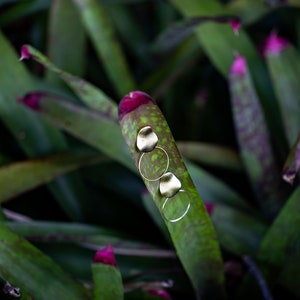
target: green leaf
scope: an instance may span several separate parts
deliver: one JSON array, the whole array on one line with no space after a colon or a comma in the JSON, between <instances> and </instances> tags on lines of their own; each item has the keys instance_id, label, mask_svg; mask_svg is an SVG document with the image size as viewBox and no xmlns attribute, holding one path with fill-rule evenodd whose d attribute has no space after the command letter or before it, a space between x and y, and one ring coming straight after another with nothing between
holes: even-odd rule
<instances>
[{"instance_id":1,"label":"green leaf","mask_svg":"<svg viewBox=\"0 0 300 300\"><path fill-rule=\"evenodd\" d=\"M235 59L229 77L229 82L231 98L231 105L233 114L235 129L243 161L260 205L268 217L273 217L279 210L283 201L280 197L280 178L278 170L271 145L269 133L261 106L250 76L244 56L238 55Z\"/></svg>"},{"instance_id":2,"label":"green leaf","mask_svg":"<svg viewBox=\"0 0 300 300\"><path fill-rule=\"evenodd\" d=\"M175 258L173 251L162 249L152 244L142 242L135 240L126 233L102 227L78 223L53 222L41 221L36 221L16 222L6 221L5 225L16 233L32 241L43 243L68 243L80 245L82 247L94 250L98 249L103 246L109 244L114 246L114 252L119 255L130 256L135 256L159 258Z\"/></svg>"},{"instance_id":3,"label":"green leaf","mask_svg":"<svg viewBox=\"0 0 300 300\"><path fill-rule=\"evenodd\" d=\"M82 155L78 155L70 153L60 154L42 158L40 159L34 159L26 161L13 163L0 167L0 204L27 191L35 188L43 184L45 184L57 177L68 172L73 171L87 164L94 163L100 160L100 156Z\"/></svg>"},{"instance_id":4,"label":"green leaf","mask_svg":"<svg viewBox=\"0 0 300 300\"><path fill-rule=\"evenodd\" d=\"M29 94L21 101L34 109L53 123L81 140L101 151L108 156L121 163L130 169L134 168L133 164L130 158L130 154L126 145L123 140L121 131L119 126L115 121L99 112L90 110L86 108L76 105L71 102L67 101L56 95L43 93L35 93ZM31 105L30 99L34 99L37 106Z\"/></svg>"},{"instance_id":5,"label":"green leaf","mask_svg":"<svg viewBox=\"0 0 300 300\"><path fill-rule=\"evenodd\" d=\"M300 187L297 188L290 197L266 233L261 243L256 256L257 261L265 279L271 288L275 285L278 280L289 286L294 284L293 274L298 274L300 271L298 263L288 271L288 269L281 273L290 262L290 257L299 257L300 250L299 246L300 234L298 229L300 225ZM240 294L245 296L244 299L253 299L259 297L260 291L259 291L256 283L250 277L246 277L245 281L241 287Z\"/></svg>"},{"instance_id":6,"label":"green leaf","mask_svg":"<svg viewBox=\"0 0 300 300\"><path fill-rule=\"evenodd\" d=\"M290 146L294 144L300 131L300 121L299 117L300 111L300 55L292 45L289 45L279 53L273 53L270 51L266 51L267 64L270 72L275 92L280 105L280 109L283 123L284 124L285 132L287 138Z\"/></svg>"},{"instance_id":7,"label":"green leaf","mask_svg":"<svg viewBox=\"0 0 300 300\"><path fill-rule=\"evenodd\" d=\"M36 299L63 299L86 300L91 298L85 288L69 276L57 265L48 257L38 250L28 242L12 232L1 223L0 224L0 250L1 254L0 259L0 273L6 280L21 288L21 294L23 289L32 295Z\"/></svg>"},{"instance_id":8,"label":"green leaf","mask_svg":"<svg viewBox=\"0 0 300 300\"><path fill-rule=\"evenodd\" d=\"M262 239L267 230L267 226L260 220L255 218L250 215L233 208L224 205L216 204L213 206L213 210L211 218L217 233L218 239L222 247L228 251L236 255L241 256L246 254L250 255L254 255L258 249Z\"/></svg>"},{"instance_id":9,"label":"green leaf","mask_svg":"<svg viewBox=\"0 0 300 300\"><path fill-rule=\"evenodd\" d=\"M115 35L114 29L111 23L111 21L102 4L95 0L73 0L77 7L86 30L92 41L99 58L118 93L121 96L135 88L134 80L130 72L126 59L119 43Z\"/></svg>"},{"instance_id":10,"label":"green leaf","mask_svg":"<svg viewBox=\"0 0 300 300\"><path fill-rule=\"evenodd\" d=\"M41 64L49 70L53 72L66 82L69 86L80 99L88 106L95 109L100 111L108 117L112 119L117 119L117 106L104 92L88 82L78 77L71 74L60 69L56 66L46 57L36 49L28 45L22 47L22 49L26 51L31 55L33 59Z\"/></svg>"},{"instance_id":11,"label":"green leaf","mask_svg":"<svg viewBox=\"0 0 300 300\"><path fill-rule=\"evenodd\" d=\"M183 191L176 194L172 200L169 211L170 215L166 216L166 211L162 209L165 198L158 191L158 182L145 180L144 181L166 224L180 260L192 283L198 298L203 296L206 299L222 299L224 296L223 284L224 278L221 255L219 247L214 230L209 217L178 151L167 123L161 112L157 106L149 96L141 92L133 92L121 101L119 108L119 115L121 128L126 141L136 164L137 168L141 171L139 164L139 159L141 155L136 146L136 141L139 130L145 126L150 126L158 137L158 146L163 148L169 156L169 165L167 170L174 173L181 183ZM159 175L166 166L166 155L160 156L158 151L151 151L148 155L143 164L143 172L152 172L156 170ZM174 219L185 211L189 202L190 208L185 216L178 221L171 222L167 219Z\"/></svg>"},{"instance_id":12,"label":"green leaf","mask_svg":"<svg viewBox=\"0 0 300 300\"><path fill-rule=\"evenodd\" d=\"M230 14L238 15L241 19L243 24L248 25L252 24L257 21L263 17L268 13L271 12L270 6L269 8L264 1L260 0L236 0L229 2L226 6L226 11L232 13Z\"/></svg>"},{"instance_id":13,"label":"green leaf","mask_svg":"<svg viewBox=\"0 0 300 300\"><path fill-rule=\"evenodd\" d=\"M83 74L85 63L85 32L82 23L78 21L80 16L72 0L66 0L62 1L58 0L51 1L51 8L49 14L48 37L47 52L50 59L52 61L62 69L75 75L79 76ZM46 74L47 80L53 84L59 84L58 77L48 70Z\"/></svg>"},{"instance_id":14,"label":"green leaf","mask_svg":"<svg viewBox=\"0 0 300 300\"><path fill-rule=\"evenodd\" d=\"M207 23L199 26L196 30L196 35L203 49L213 64L222 75L227 78L231 64L233 59L234 53L239 53L246 57L256 87L266 114L269 126L276 132L276 139L284 142L284 138L280 121L279 107L274 101L274 97L267 71L258 55L258 52L248 36L242 28L239 31L239 35L235 35L229 25L219 24ZM178 0L172 0L171 2L179 11L182 15L188 18L195 16L210 16L223 15L226 10L225 6L216 0L201 0L203 1L191 0L184 1Z\"/></svg>"},{"instance_id":15,"label":"green leaf","mask_svg":"<svg viewBox=\"0 0 300 300\"><path fill-rule=\"evenodd\" d=\"M14 50L0 31L0 54L2 61L2 66L0 69L0 117L2 121L12 134L20 147L29 157L34 157L64 152L68 150L67 143L62 133L54 127L23 107L17 102L17 98L30 90L35 90L36 86L24 67L18 60ZM78 179L76 174L61 177L48 185L48 186L63 209L73 219L82 219L84 214L86 202L86 195L79 179Z\"/></svg>"},{"instance_id":16,"label":"green leaf","mask_svg":"<svg viewBox=\"0 0 300 300\"><path fill-rule=\"evenodd\" d=\"M186 162L187 167L190 174L196 187L204 202L224 204L235 208L253 215L257 214L253 208L246 201L242 196L222 181L209 173L203 169L189 162Z\"/></svg>"},{"instance_id":17,"label":"green leaf","mask_svg":"<svg viewBox=\"0 0 300 300\"><path fill-rule=\"evenodd\" d=\"M300 225L300 187L298 187L289 198L282 210L269 229L264 238L260 246L260 248L257 254L257 258L264 270L266 279L270 282L275 282L272 280L276 279L289 256L289 253L299 253L300 249L298 244L300 239L300 234L297 229Z\"/></svg>"},{"instance_id":18,"label":"green leaf","mask_svg":"<svg viewBox=\"0 0 300 300\"><path fill-rule=\"evenodd\" d=\"M240 159L237 153L233 149L226 147L215 145L203 143L184 141L186 142L177 142L177 145L182 155L188 159L204 165L212 166L237 171L241 171L243 167Z\"/></svg>"},{"instance_id":19,"label":"green leaf","mask_svg":"<svg viewBox=\"0 0 300 300\"><path fill-rule=\"evenodd\" d=\"M119 271L115 266L107 265L100 263L92 263L92 269L94 285L94 300L123 300L123 287L121 275Z\"/></svg>"},{"instance_id":20,"label":"green leaf","mask_svg":"<svg viewBox=\"0 0 300 300\"><path fill-rule=\"evenodd\" d=\"M298 277L299 272L300 268L300 251L296 251L290 255L284 265L283 271L281 273L278 280L279 283L286 288L293 294L297 296L299 299L300 295L300 291Z\"/></svg>"},{"instance_id":21,"label":"green leaf","mask_svg":"<svg viewBox=\"0 0 300 300\"><path fill-rule=\"evenodd\" d=\"M188 18L183 21L180 21L173 24L162 33L158 37L153 46L154 50L155 51L159 50L161 52L169 51L180 43L195 32L195 29L201 24L206 22L225 23L229 24L232 21L239 21L239 18L231 16L226 16L217 16L216 17L210 16L195 16Z\"/></svg>"}]
</instances>

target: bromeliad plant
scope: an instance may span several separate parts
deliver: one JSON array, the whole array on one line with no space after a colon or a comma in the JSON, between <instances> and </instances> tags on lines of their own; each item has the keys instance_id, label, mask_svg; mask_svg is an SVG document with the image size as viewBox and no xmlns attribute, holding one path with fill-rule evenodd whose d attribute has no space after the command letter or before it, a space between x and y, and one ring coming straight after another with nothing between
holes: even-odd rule
<instances>
[{"instance_id":1,"label":"bromeliad plant","mask_svg":"<svg viewBox=\"0 0 300 300\"><path fill-rule=\"evenodd\" d=\"M299 40L300 36L300 5L295 1L262 1L172 0L168 2L143 0L119 1L75 0L33 1L1 1L0 8L0 58L0 115L2 134L0 145L0 199L2 206L0 213L0 299L43 299L247 299L300 299L298 276L300 269L300 193L297 175L300 164L299 120L300 108L299 88L300 68ZM14 49L20 49L20 60Z\"/></svg>"}]
</instances>

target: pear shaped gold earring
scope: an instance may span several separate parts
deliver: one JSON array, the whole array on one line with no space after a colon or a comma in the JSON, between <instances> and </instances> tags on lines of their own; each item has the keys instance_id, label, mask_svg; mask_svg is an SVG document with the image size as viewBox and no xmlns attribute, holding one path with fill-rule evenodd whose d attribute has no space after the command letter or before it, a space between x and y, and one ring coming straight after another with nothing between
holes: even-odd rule
<instances>
[{"instance_id":1,"label":"pear shaped gold earring","mask_svg":"<svg viewBox=\"0 0 300 300\"><path fill-rule=\"evenodd\" d=\"M136 142L136 146L138 150L142 153L138 161L138 169L140 174L145 180L150 181L156 181L160 179L167 171L169 167L169 158L168 154L162 147L158 146L157 147L158 139L158 138L156 134L152 129L150 126L145 126L138 132ZM166 165L165 167L157 177L151 178L142 171L143 167L142 168L142 163L145 156L145 155L149 155L150 151L152 156L155 152L153 151L160 152L159 155L164 155L166 158Z\"/></svg>"}]
</instances>

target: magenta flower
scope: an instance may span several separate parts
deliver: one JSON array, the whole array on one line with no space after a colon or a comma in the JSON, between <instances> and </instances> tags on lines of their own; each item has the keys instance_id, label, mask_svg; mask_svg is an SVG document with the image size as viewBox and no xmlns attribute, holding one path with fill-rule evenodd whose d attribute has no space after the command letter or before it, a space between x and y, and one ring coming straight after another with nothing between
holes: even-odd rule
<instances>
[{"instance_id":1,"label":"magenta flower","mask_svg":"<svg viewBox=\"0 0 300 300\"><path fill-rule=\"evenodd\" d=\"M231 67L231 72L232 74L241 75L245 75L247 67L246 58L239 54L238 53L235 57L235 58Z\"/></svg>"},{"instance_id":2,"label":"magenta flower","mask_svg":"<svg viewBox=\"0 0 300 300\"><path fill-rule=\"evenodd\" d=\"M206 209L209 215L211 216L213 212L214 206L215 206L214 203L208 202L209 203L204 203Z\"/></svg>"},{"instance_id":3,"label":"magenta flower","mask_svg":"<svg viewBox=\"0 0 300 300\"><path fill-rule=\"evenodd\" d=\"M38 110L39 108L39 103L42 98L42 97L46 96L46 94L41 92L32 92L27 94L23 97L18 98L18 102L22 103L28 107L34 110Z\"/></svg>"},{"instance_id":4,"label":"magenta flower","mask_svg":"<svg viewBox=\"0 0 300 300\"><path fill-rule=\"evenodd\" d=\"M277 33L278 32L273 31L265 41L263 49L263 53L266 54L271 53L269 54L277 55L279 54L290 44L288 40L282 37L279 37Z\"/></svg>"},{"instance_id":5,"label":"magenta flower","mask_svg":"<svg viewBox=\"0 0 300 300\"><path fill-rule=\"evenodd\" d=\"M241 22L238 20L233 20L229 22L235 34L237 35L239 34L239 30L241 26Z\"/></svg>"},{"instance_id":6,"label":"magenta flower","mask_svg":"<svg viewBox=\"0 0 300 300\"><path fill-rule=\"evenodd\" d=\"M94 255L93 262L96 263L100 263L110 265L117 267L117 263L114 256L113 250L111 245L108 245L107 247L96 252L95 257Z\"/></svg>"},{"instance_id":7,"label":"magenta flower","mask_svg":"<svg viewBox=\"0 0 300 300\"><path fill-rule=\"evenodd\" d=\"M27 45L23 45L21 48L21 55L19 59L19 61L21 61L25 59L29 59L31 56L30 51L29 53L28 47Z\"/></svg>"},{"instance_id":8,"label":"magenta flower","mask_svg":"<svg viewBox=\"0 0 300 300\"><path fill-rule=\"evenodd\" d=\"M120 120L128 113L136 109L140 106L144 104L146 104L154 100L147 94L141 91L132 91L122 99L119 105L119 120Z\"/></svg>"},{"instance_id":9,"label":"magenta flower","mask_svg":"<svg viewBox=\"0 0 300 300\"><path fill-rule=\"evenodd\" d=\"M151 295L160 297L166 299L171 299L171 297L168 292L162 289L159 289L155 290L148 290L147 293Z\"/></svg>"}]
</instances>

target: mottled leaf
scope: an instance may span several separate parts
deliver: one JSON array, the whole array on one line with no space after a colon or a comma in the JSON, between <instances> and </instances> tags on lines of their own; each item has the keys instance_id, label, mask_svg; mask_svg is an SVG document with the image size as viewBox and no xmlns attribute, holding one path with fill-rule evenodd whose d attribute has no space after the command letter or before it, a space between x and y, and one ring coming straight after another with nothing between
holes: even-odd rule
<instances>
[{"instance_id":1,"label":"mottled leaf","mask_svg":"<svg viewBox=\"0 0 300 300\"><path fill-rule=\"evenodd\" d=\"M206 299L224 298L223 283L224 277L221 257L219 248L213 227L195 187L178 151L167 123L158 107L147 94L140 92L131 92L128 97L126 95L120 103L119 110L119 117L122 131L138 169L141 171L139 161L141 155L136 146L136 141L139 130L145 126L151 126L158 137L158 145L164 149L169 157L169 165L167 170L174 173L181 183L183 192L179 192L173 196L168 217L163 207L166 198L158 191L158 182L145 180L144 181L160 212L166 223L178 255L194 287L197 297L205 296ZM143 172L152 172L156 170L157 174L164 173L162 169L166 167L166 156L161 156L158 152L148 153L149 160L146 159L143 165ZM177 221L170 222L169 219L174 219L181 215L184 216ZM186 214L184 213L190 203L190 208Z\"/></svg>"},{"instance_id":2,"label":"mottled leaf","mask_svg":"<svg viewBox=\"0 0 300 300\"><path fill-rule=\"evenodd\" d=\"M279 210L283 199L280 199L279 186L280 179L270 141L269 133L261 106L250 76L248 70L245 58L241 55L237 55L232 65L229 77L229 81L231 97L231 103L234 121L235 129L243 161L260 205L268 217L273 217Z\"/></svg>"}]
</instances>

